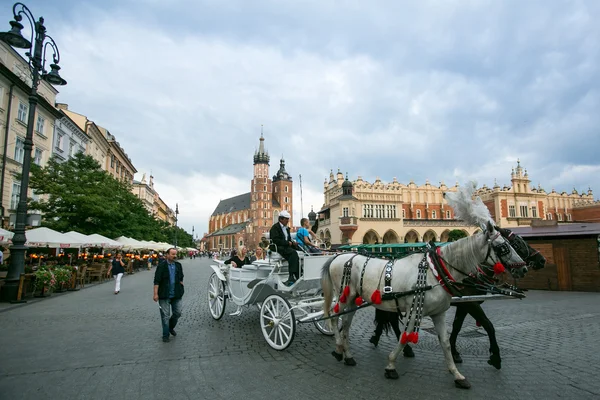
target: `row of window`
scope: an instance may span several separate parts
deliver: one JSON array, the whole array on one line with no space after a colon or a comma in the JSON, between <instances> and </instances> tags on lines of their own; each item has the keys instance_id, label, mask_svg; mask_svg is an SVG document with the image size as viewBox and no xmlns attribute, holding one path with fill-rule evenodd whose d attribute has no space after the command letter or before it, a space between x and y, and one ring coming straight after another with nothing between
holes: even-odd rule
<instances>
[{"instance_id":1,"label":"row of window","mask_svg":"<svg viewBox=\"0 0 600 400\"><path fill-rule=\"evenodd\" d=\"M368 204L363 204L363 218L389 219L393 219L397 218L396 210L396 205ZM342 210L342 214L345 218L349 216L349 210L346 206ZM416 209L416 219L422 219L422 212L420 209ZM431 218L436 219L438 218L436 210L431 210ZM445 219L451 219L451 211L447 210L445 214ZM406 210L402 208L402 219L406 218Z\"/></svg>"},{"instance_id":2,"label":"row of window","mask_svg":"<svg viewBox=\"0 0 600 400\"><path fill-rule=\"evenodd\" d=\"M525 204L523 204L519 206L520 217L525 217L525 218L529 217L529 207ZM509 217L517 217L516 210L516 206L514 205L510 205L508 206L509 210ZM538 214L536 206L531 206L531 215L533 218L537 218Z\"/></svg>"},{"instance_id":3,"label":"row of window","mask_svg":"<svg viewBox=\"0 0 600 400\"><path fill-rule=\"evenodd\" d=\"M553 214L551 213L547 213L546 215L546 219L549 220L553 220ZM563 221L563 214L559 213L557 213L557 220L559 221ZM572 215L569 213L566 214L567 221L572 221Z\"/></svg>"},{"instance_id":4,"label":"row of window","mask_svg":"<svg viewBox=\"0 0 600 400\"><path fill-rule=\"evenodd\" d=\"M368 204L363 204L363 218L375 218L379 219L388 218L396 218L396 205ZM347 214L343 216L348 216Z\"/></svg>"}]
</instances>

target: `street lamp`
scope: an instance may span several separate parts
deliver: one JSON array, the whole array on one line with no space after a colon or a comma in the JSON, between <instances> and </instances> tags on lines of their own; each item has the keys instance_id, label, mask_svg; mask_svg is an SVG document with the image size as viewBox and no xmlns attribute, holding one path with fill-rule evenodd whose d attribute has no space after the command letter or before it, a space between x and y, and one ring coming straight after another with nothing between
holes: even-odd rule
<instances>
[{"instance_id":1,"label":"street lamp","mask_svg":"<svg viewBox=\"0 0 600 400\"><path fill-rule=\"evenodd\" d=\"M177 248L177 227L179 210L178 209L178 205L176 202L175 219L175 232L174 247Z\"/></svg>"},{"instance_id":2,"label":"street lamp","mask_svg":"<svg viewBox=\"0 0 600 400\"><path fill-rule=\"evenodd\" d=\"M32 12L22 3L18 2L13 5L14 20L10 22L11 30L0 34L0 39L12 47L30 50L24 54L28 57L32 79L31 90L29 96L29 110L26 135L24 143L24 154L21 178L21 184L13 240L13 244L10 248L10 262L5 284L2 290L2 301L16 301L18 292L20 276L24 271L25 253L28 248L25 244L26 242L25 228L27 216L27 199L32 149L33 149L33 132L35 121L35 112L38 101L37 90L41 78L52 85L63 85L67 83L59 74L60 67L58 65L60 58L58 47L52 38L46 34L43 16L36 22ZM21 23L23 16L27 17L31 26L31 38L33 43L22 36L21 31L24 27ZM50 72L46 71L46 52L49 46L53 53L53 63L49 64Z\"/></svg>"}]
</instances>

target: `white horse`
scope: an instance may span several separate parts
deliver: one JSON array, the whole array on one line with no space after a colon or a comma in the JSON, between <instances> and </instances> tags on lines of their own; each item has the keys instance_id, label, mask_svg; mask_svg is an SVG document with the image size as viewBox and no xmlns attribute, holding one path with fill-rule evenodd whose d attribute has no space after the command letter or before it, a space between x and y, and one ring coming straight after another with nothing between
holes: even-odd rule
<instances>
[{"instance_id":1,"label":"white horse","mask_svg":"<svg viewBox=\"0 0 600 400\"><path fill-rule=\"evenodd\" d=\"M383 292L408 292L415 289L420 268L427 271L421 273L421 284L431 286L431 289L425 291L421 307L417 298L415 310L423 316L430 316L433 321L445 358L449 370L454 376L456 386L460 388L470 388L470 383L457 369L453 360L445 322L445 315L450 306L451 296L446 290L445 285L437 278L439 274L432 263L431 257L436 257L435 252L427 256L427 264L421 263L425 254L414 254L398 260L392 265L391 276L388 281L390 287L385 288L386 275L389 271L388 267L391 263L386 260L374 259L352 253L347 253L329 259L322 268L322 286L324 297L324 317L330 316L331 311L330 306L335 295L339 300L333 312L338 313L356 306L363 299L373 304L378 309L396 312L398 309L407 313L406 327L409 334L404 337L416 344L418 340L418 325L416 335L411 333L415 327L416 313L409 313L415 295L411 294L392 300L378 301L377 296ZM437 255L447 269L449 275L459 282L472 273L477 273L478 266L500 267L498 263L509 269L521 268L526 264L490 222L484 232L450 243L438 249ZM330 318L330 328L335 332L336 348L331 354L339 361L344 360L346 365L357 365L349 350L349 331L354 313L344 314L342 331L336 329L339 317ZM399 379L395 368L396 358L405 346L406 342L403 338L389 356L385 376L391 379ZM343 282L345 266L346 274Z\"/></svg>"}]
</instances>

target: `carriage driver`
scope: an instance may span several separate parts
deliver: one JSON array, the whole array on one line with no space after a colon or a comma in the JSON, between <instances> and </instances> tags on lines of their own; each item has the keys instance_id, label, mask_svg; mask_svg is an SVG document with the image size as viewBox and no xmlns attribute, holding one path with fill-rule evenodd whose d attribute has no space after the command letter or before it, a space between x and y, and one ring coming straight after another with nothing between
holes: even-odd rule
<instances>
[{"instance_id":1,"label":"carriage driver","mask_svg":"<svg viewBox=\"0 0 600 400\"><path fill-rule=\"evenodd\" d=\"M299 258L297 252L297 243L292 238L290 228L286 225L289 223L290 215L288 211L284 210L279 215L278 222L273 225L270 230L270 239L273 243L270 247L271 250L279 253L282 257L288 261L289 269L289 277L287 281L282 284L289 286L293 285L299 276Z\"/></svg>"}]
</instances>

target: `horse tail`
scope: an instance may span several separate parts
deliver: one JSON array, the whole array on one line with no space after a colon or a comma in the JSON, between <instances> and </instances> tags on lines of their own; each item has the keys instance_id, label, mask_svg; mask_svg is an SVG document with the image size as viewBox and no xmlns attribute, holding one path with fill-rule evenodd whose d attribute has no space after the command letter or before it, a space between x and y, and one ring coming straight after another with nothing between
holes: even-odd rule
<instances>
[{"instance_id":1,"label":"horse tail","mask_svg":"<svg viewBox=\"0 0 600 400\"><path fill-rule=\"evenodd\" d=\"M330 312L330 308L332 303L333 297L333 283L331 277L330 271L330 267L333 261L337 256L337 255L328 259L325 263L322 268L321 275L321 282L323 294L323 308L324 316L328 317Z\"/></svg>"}]
</instances>

